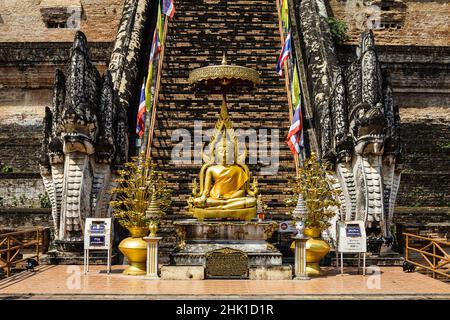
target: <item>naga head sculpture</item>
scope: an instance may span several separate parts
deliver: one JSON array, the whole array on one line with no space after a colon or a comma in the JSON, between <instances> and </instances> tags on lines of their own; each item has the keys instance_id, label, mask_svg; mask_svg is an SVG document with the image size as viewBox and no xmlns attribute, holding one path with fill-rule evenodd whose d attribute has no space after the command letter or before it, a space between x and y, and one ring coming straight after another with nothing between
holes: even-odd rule
<instances>
[{"instance_id":1,"label":"naga head sculpture","mask_svg":"<svg viewBox=\"0 0 450 320\"><path fill-rule=\"evenodd\" d=\"M64 144L63 149L64 153L74 152L76 151L90 154L94 153L94 143L98 133L97 108L99 101L100 76L97 70L92 64L86 38L82 32L77 32L75 38L73 46L71 50L70 61L66 73L65 99L63 103L59 121Z\"/></svg>"},{"instance_id":2,"label":"naga head sculpture","mask_svg":"<svg viewBox=\"0 0 450 320\"><path fill-rule=\"evenodd\" d=\"M386 135L386 128L387 124L382 96L382 78L378 58L375 49L374 38L371 30L362 34L360 44L358 58L350 67L350 71L354 76L354 82L349 91L349 131L352 135L354 140L356 153L361 154L372 154L381 155L384 151L384 143Z\"/></svg>"}]
</instances>

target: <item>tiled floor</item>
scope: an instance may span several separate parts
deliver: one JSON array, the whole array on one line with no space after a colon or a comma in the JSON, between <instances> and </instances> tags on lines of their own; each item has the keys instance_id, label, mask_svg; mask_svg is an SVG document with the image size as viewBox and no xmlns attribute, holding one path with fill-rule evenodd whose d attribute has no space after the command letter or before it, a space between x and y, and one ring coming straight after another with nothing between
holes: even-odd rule
<instances>
[{"instance_id":1,"label":"tiled floor","mask_svg":"<svg viewBox=\"0 0 450 320\"><path fill-rule=\"evenodd\" d=\"M217 280L147 280L142 277L125 276L120 273L124 266L114 266L111 275L104 274L105 266L91 266L91 272L87 275L83 274L82 266L40 266L35 273L22 273L0 281L0 298L10 297L25 298L100 298L127 299L133 297L156 299L162 299L179 297L186 298L211 298L234 299L241 297L250 299L287 298L326 298L330 299L349 298L355 299L408 298L439 298L450 299L450 285L418 273L404 273L400 267L382 267L380 275L371 275L365 276L354 274L341 276L336 274L330 269L327 276L316 278L306 281L287 280L281 281Z\"/></svg>"}]
</instances>

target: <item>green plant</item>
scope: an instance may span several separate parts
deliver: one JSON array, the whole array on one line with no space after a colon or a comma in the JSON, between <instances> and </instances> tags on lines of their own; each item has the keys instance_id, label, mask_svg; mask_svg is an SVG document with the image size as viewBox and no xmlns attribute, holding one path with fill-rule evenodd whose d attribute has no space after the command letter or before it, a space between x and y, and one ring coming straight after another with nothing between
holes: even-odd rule
<instances>
[{"instance_id":1,"label":"green plant","mask_svg":"<svg viewBox=\"0 0 450 320\"><path fill-rule=\"evenodd\" d=\"M13 168L7 165L1 164L0 165L0 173L9 173L13 172Z\"/></svg>"},{"instance_id":2,"label":"green plant","mask_svg":"<svg viewBox=\"0 0 450 320\"><path fill-rule=\"evenodd\" d=\"M347 34L348 28L345 22L337 19L333 17L327 17L326 20L330 28L330 31L332 35L333 39L336 44L341 45L346 41L349 40L349 36Z\"/></svg>"},{"instance_id":3,"label":"green plant","mask_svg":"<svg viewBox=\"0 0 450 320\"><path fill-rule=\"evenodd\" d=\"M415 202L411 203L411 206L414 207L418 207L422 206L422 201L424 198L426 194L426 191L424 187L420 186L417 186L411 189L411 197L414 198Z\"/></svg>"},{"instance_id":4,"label":"green plant","mask_svg":"<svg viewBox=\"0 0 450 320\"><path fill-rule=\"evenodd\" d=\"M13 196L12 201L11 203L12 207L17 207L18 205L18 200L16 196Z\"/></svg>"},{"instance_id":5,"label":"green plant","mask_svg":"<svg viewBox=\"0 0 450 320\"><path fill-rule=\"evenodd\" d=\"M291 215L297 204L299 193L303 197L307 213L301 219L305 224L306 227L325 229L330 226L329 220L335 216L335 207L341 206L338 198L340 191L333 188L332 185L336 183L335 179L331 178L332 172L328 170L330 164L325 161L319 161L315 153L311 153L310 158L305 159L303 166L299 168L298 174L295 178L291 178L289 182L289 188L285 191L292 196L285 200L285 204L291 209Z\"/></svg>"},{"instance_id":6,"label":"green plant","mask_svg":"<svg viewBox=\"0 0 450 320\"><path fill-rule=\"evenodd\" d=\"M118 172L120 177L114 181L119 185L110 191L115 195L115 200L111 201L110 204L114 211L114 215L120 224L125 227L148 227L149 222L155 220L155 217L150 217L146 216L146 211L150 204L159 206L161 217L171 205L171 190L167 188L167 182L163 179L162 174L150 160L145 158L145 154L141 153L138 157L133 157L131 161L124 164L124 168Z\"/></svg>"},{"instance_id":7,"label":"green plant","mask_svg":"<svg viewBox=\"0 0 450 320\"><path fill-rule=\"evenodd\" d=\"M43 193L45 194L40 193L38 196L40 201L40 207L43 208L51 208L51 204L49 196L47 192Z\"/></svg>"},{"instance_id":8,"label":"green plant","mask_svg":"<svg viewBox=\"0 0 450 320\"><path fill-rule=\"evenodd\" d=\"M438 142L437 144L440 149L443 150L450 150L450 141L441 141L443 142Z\"/></svg>"}]
</instances>

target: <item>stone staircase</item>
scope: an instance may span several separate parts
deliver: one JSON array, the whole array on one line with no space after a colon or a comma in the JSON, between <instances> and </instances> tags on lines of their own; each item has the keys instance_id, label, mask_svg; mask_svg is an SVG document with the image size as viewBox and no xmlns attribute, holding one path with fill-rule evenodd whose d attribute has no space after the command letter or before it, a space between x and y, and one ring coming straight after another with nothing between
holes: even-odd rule
<instances>
[{"instance_id":1,"label":"stone staircase","mask_svg":"<svg viewBox=\"0 0 450 320\"><path fill-rule=\"evenodd\" d=\"M250 129L260 140L262 129L267 131L270 151L270 130L279 130L279 152L278 156L279 170L275 175L268 175L261 172L264 165L258 157L258 164L248 164L252 174L257 176L263 200L268 206L268 218L285 219L287 210L283 202L283 190L286 186L288 175L295 172L292 156L284 141L290 124L284 78L276 74L275 67L280 48L276 3L260 0L242 0L230 2L225 0L214 0L196 1L190 0L177 4L177 13L170 23L167 37L161 84L152 151L152 155L157 161L161 169L167 173L169 184L174 190L173 201L173 209L163 230L164 242L161 247L169 251L175 242L174 232L169 221L182 218L186 211L186 201L191 193L191 181L199 175L201 163L192 163L174 164L171 158L172 148L182 140L170 140L176 129L183 129L191 135L191 156L194 145L194 123L200 121L204 131L214 127L220 107L221 97L194 94L188 84L189 72L196 68L221 63L223 50L227 53L228 63L254 68L260 73L262 83L253 94L227 96L230 115L236 129ZM208 140L204 138L206 145Z\"/></svg>"}]
</instances>

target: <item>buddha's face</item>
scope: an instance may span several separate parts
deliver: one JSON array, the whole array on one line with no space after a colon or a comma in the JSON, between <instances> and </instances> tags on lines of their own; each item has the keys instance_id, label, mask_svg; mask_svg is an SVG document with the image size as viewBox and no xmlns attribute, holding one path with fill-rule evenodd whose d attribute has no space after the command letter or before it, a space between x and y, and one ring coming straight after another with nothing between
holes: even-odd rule
<instances>
[{"instance_id":1,"label":"buddha's face","mask_svg":"<svg viewBox=\"0 0 450 320\"><path fill-rule=\"evenodd\" d=\"M221 164L226 164L226 148L224 147L221 144L216 146L215 154L216 156L216 163Z\"/></svg>"}]
</instances>

